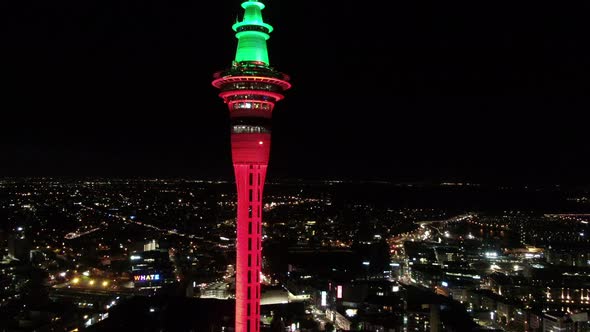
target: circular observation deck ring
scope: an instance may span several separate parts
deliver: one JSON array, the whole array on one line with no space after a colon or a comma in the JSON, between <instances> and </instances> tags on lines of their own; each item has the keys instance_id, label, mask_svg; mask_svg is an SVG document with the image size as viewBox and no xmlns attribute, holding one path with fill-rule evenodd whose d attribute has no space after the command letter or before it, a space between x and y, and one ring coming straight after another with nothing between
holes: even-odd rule
<instances>
[{"instance_id":1,"label":"circular observation deck ring","mask_svg":"<svg viewBox=\"0 0 590 332\"><path fill-rule=\"evenodd\" d=\"M276 78L259 76L228 76L215 79L211 84L217 88L221 88L224 85L229 83L250 82L258 82L270 84L280 86L284 90L291 88L291 84L287 81Z\"/></svg>"},{"instance_id":2,"label":"circular observation deck ring","mask_svg":"<svg viewBox=\"0 0 590 332\"><path fill-rule=\"evenodd\" d=\"M236 28L236 32L254 31L261 32L267 34L271 33L270 32L269 28L260 25L246 24L248 25L243 25Z\"/></svg>"},{"instance_id":3,"label":"circular observation deck ring","mask_svg":"<svg viewBox=\"0 0 590 332\"><path fill-rule=\"evenodd\" d=\"M274 98L275 102L280 100L284 98L282 94L274 92L261 90L231 90L227 91L220 92L218 96L224 99L224 100L228 97L240 95L257 95L271 97L269 98ZM247 98L243 100L250 100L255 101L255 98ZM242 100L236 99L235 101L240 101Z\"/></svg>"}]
</instances>

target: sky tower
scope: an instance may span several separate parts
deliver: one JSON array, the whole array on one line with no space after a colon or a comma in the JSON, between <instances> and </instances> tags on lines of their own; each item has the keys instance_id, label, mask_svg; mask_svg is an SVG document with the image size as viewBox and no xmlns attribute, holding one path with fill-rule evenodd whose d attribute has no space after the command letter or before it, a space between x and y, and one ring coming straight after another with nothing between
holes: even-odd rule
<instances>
[{"instance_id":1,"label":"sky tower","mask_svg":"<svg viewBox=\"0 0 590 332\"><path fill-rule=\"evenodd\" d=\"M270 67L266 42L274 27L263 21L261 10L266 6L257 0L250 0L242 3L241 7L245 10L243 18L232 26L238 40L236 55L230 68L214 74L213 86L221 90L219 95L228 106L230 113L232 158L237 188L237 195L236 288L236 313L235 320L236 332L258 332L260 328L260 277L262 258L261 252L262 218L262 195L270 149L272 111L275 103L283 98L283 91L291 87L288 76Z\"/></svg>"}]
</instances>

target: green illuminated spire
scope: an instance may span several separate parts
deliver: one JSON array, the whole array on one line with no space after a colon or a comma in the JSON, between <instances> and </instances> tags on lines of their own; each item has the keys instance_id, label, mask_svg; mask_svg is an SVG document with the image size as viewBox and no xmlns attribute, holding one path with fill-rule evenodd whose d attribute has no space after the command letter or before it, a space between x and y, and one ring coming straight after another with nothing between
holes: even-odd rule
<instances>
[{"instance_id":1,"label":"green illuminated spire","mask_svg":"<svg viewBox=\"0 0 590 332\"><path fill-rule=\"evenodd\" d=\"M269 66L269 60L266 41L270 37L269 34L274 29L271 25L264 23L261 12L265 5L257 0L250 0L243 2L241 6L245 9L243 21L234 23L232 27L236 34L236 38L238 38L238 43L235 60L236 62L249 61L255 61L262 62Z\"/></svg>"}]
</instances>

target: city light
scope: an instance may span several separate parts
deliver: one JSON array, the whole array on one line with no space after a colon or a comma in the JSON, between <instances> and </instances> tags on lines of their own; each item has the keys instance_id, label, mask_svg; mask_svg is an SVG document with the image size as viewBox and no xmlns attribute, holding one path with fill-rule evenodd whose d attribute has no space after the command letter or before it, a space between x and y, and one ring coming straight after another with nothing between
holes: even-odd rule
<instances>
[{"instance_id":1,"label":"city light","mask_svg":"<svg viewBox=\"0 0 590 332\"><path fill-rule=\"evenodd\" d=\"M486 252L485 255L487 258L497 258L498 256L499 255L495 252Z\"/></svg>"},{"instance_id":2,"label":"city light","mask_svg":"<svg viewBox=\"0 0 590 332\"><path fill-rule=\"evenodd\" d=\"M321 306L326 306L327 304L327 292L325 291L321 291Z\"/></svg>"},{"instance_id":3,"label":"city light","mask_svg":"<svg viewBox=\"0 0 590 332\"><path fill-rule=\"evenodd\" d=\"M345 312L346 316L351 317L353 317L357 315L357 311L358 311L357 309L349 308L345 310Z\"/></svg>"}]
</instances>

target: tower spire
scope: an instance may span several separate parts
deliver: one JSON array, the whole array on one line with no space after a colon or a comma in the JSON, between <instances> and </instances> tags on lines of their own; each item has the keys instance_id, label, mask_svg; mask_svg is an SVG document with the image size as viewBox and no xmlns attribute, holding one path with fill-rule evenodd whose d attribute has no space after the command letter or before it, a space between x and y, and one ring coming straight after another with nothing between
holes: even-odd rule
<instances>
[{"instance_id":1,"label":"tower spire","mask_svg":"<svg viewBox=\"0 0 590 332\"><path fill-rule=\"evenodd\" d=\"M273 27L263 21L262 10L266 7L263 3L256 0L247 0L240 5L245 10L243 20L239 21L232 25L232 29L236 32L236 36L238 43L235 59L236 62L261 62L269 66L269 60L266 42L270 37L269 34L273 31Z\"/></svg>"}]
</instances>

